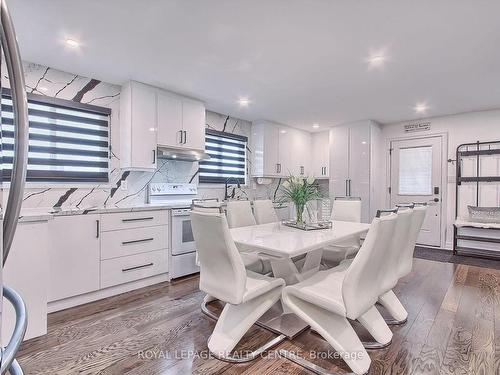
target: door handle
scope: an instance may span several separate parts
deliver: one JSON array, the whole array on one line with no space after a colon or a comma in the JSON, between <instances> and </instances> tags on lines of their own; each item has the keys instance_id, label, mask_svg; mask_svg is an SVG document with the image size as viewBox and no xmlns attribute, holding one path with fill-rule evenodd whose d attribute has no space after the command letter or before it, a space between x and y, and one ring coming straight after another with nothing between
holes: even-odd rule
<instances>
[{"instance_id":1,"label":"door handle","mask_svg":"<svg viewBox=\"0 0 500 375\"><path fill-rule=\"evenodd\" d=\"M438 201L439 203L439 198L434 198L433 201L437 203Z\"/></svg>"},{"instance_id":2,"label":"door handle","mask_svg":"<svg viewBox=\"0 0 500 375\"><path fill-rule=\"evenodd\" d=\"M178 132L180 136L179 143L180 144L184 143L183 142L183 132L184 131L180 130Z\"/></svg>"},{"instance_id":3,"label":"door handle","mask_svg":"<svg viewBox=\"0 0 500 375\"><path fill-rule=\"evenodd\" d=\"M132 267L122 269L122 272L126 272L134 270L137 270L143 268L150 267L154 265L154 263L150 262L152 263L149 263Z\"/></svg>"},{"instance_id":4,"label":"door handle","mask_svg":"<svg viewBox=\"0 0 500 375\"><path fill-rule=\"evenodd\" d=\"M155 164L156 162L156 150L152 150L152 157L153 155L152 160L152 164Z\"/></svg>"},{"instance_id":5,"label":"door handle","mask_svg":"<svg viewBox=\"0 0 500 375\"><path fill-rule=\"evenodd\" d=\"M187 131L183 130L184 136L184 144L188 143L187 142Z\"/></svg>"},{"instance_id":6,"label":"door handle","mask_svg":"<svg viewBox=\"0 0 500 375\"><path fill-rule=\"evenodd\" d=\"M154 240L154 238L144 238L146 239L141 239L125 241L122 242L122 245L137 244L135 243L149 242Z\"/></svg>"},{"instance_id":7,"label":"door handle","mask_svg":"<svg viewBox=\"0 0 500 375\"><path fill-rule=\"evenodd\" d=\"M345 183L345 195L348 196L348 181L346 178Z\"/></svg>"},{"instance_id":8,"label":"door handle","mask_svg":"<svg viewBox=\"0 0 500 375\"><path fill-rule=\"evenodd\" d=\"M351 181L353 180L349 179L348 182L349 180L349 185L348 183L349 189L349 196L351 196Z\"/></svg>"}]
</instances>

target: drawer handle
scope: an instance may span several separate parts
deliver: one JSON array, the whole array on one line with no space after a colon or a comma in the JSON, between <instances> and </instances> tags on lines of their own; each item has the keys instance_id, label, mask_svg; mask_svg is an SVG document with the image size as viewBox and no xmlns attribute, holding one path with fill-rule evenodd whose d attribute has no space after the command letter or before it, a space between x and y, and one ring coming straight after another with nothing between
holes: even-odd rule
<instances>
[{"instance_id":1,"label":"drawer handle","mask_svg":"<svg viewBox=\"0 0 500 375\"><path fill-rule=\"evenodd\" d=\"M153 238L146 238L144 239L132 240L128 241L124 241L123 240L122 245L125 245L139 243L152 241L155 239Z\"/></svg>"},{"instance_id":2,"label":"drawer handle","mask_svg":"<svg viewBox=\"0 0 500 375\"><path fill-rule=\"evenodd\" d=\"M154 265L155 264L151 262L151 263L146 264L132 267L128 268L122 269L122 272L125 272L139 269L149 267Z\"/></svg>"},{"instance_id":3,"label":"drawer handle","mask_svg":"<svg viewBox=\"0 0 500 375\"><path fill-rule=\"evenodd\" d=\"M140 218L134 218L126 219L122 219L122 222L130 222L139 221L152 220L155 218L153 217L144 217Z\"/></svg>"}]
</instances>

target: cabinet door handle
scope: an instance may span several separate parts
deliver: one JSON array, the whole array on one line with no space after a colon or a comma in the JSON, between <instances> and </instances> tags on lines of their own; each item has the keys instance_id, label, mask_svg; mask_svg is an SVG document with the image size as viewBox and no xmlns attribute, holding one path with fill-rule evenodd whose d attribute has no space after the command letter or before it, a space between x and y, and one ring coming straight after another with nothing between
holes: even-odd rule
<instances>
[{"instance_id":1,"label":"cabinet door handle","mask_svg":"<svg viewBox=\"0 0 500 375\"><path fill-rule=\"evenodd\" d=\"M304 166L300 166L300 174L303 175L304 175Z\"/></svg>"},{"instance_id":2,"label":"cabinet door handle","mask_svg":"<svg viewBox=\"0 0 500 375\"><path fill-rule=\"evenodd\" d=\"M99 238L100 234L100 221L98 220L96 220L96 238Z\"/></svg>"},{"instance_id":3,"label":"cabinet door handle","mask_svg":"<svg viewBox=\"0 0 500 375\"><path fill-rule=\"evenodd\" d=\"M188 143L187 142L187 131L183 130L184 136L184 144Z\"/></svg>"},{"instance_id":4,"label":"cabinet door handle","mask_svg":"<svg viewBox=\"0 0 500 375\"><path fill-rule=\"evenodd\" d=\"M142 217L140 218L136 218L122 219L122 222L126 223L126 222L143 221L148 220L152 220L155 218L153 217Z\"/></svg>"},{"instance_id":5,"label":"cabinet door handle","mask_svg":"<svg viewBox=\"0 0 500 375\"><path fill-rule=\"evenodd\" d=\"M184 131L180 130L178 132L180 136L179 143L180 144L184 143L183 142L183 132Z\"/></svg>"},{"instance_id":6,"label":"cabinet door handle","mask_svg":"<svg viewBox=\"0 0 500 375\"><path fill-rule=\"evenodd\" d=\"M156 150L152 150L152 164L155 164L156 162Z\"/></svg>"},{"instance_id":7,"label":"cabinet door handle","mask_svg":"<svg viewBox=\"0 0 500 375\"><path fill-rule=\"evenodd\" d=\"M278 164L279 168L279 173L281 173L282 169L281 164Z\"/></svg>"},{"instance_id":8,"label":"cabinet door handle","mask_svg":"<svg viewBox=\"0 0 500 375\"><path fill-rule=\"evenodd\" d=\"M345 183L345 195L348 196L348 181L346 178Z\"/></svg>"},{"instance_id":9,"label":"cabinet door handle","mask_svg":"<svg viewBox=\"0 0 500 375\"><path fill-rule=\"evenodd\" d=\"M154 238L146 238L144 239L132 240L128 241L124 241L123 240L122 245L134 244L136 243L149 242L154 240Z\"/></svg>"},{"instance_id":10,"label":"cabinet door handle","mask_svg":"<svg viewBox=\"0 0 500 375\"><path fill-rule=\"evenodd\" d=\"M154 265L155 264L151 262L151 263L146 264L132 267L122 269L122 272L125 272L139 269L149 267Z\"/></svg>"},{"instance_id":11,"label":"cabinet door handle","mask_svg":"<svg viewBox=\"0 0 500 375\"><path fill-rule=\"evenodd\" d=\"M348 183L349 189L349 196L351 196L351 179L347 180L349 181L349 185Z\"/></svg>"}]
</instances>

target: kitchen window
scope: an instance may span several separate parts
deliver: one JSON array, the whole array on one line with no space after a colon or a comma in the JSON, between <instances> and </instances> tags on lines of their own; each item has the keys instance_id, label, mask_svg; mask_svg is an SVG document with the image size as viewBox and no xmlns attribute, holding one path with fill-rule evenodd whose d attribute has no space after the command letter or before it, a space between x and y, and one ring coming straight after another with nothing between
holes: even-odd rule
<instances>
[{"instance_id":1,"label":"kitchen window","mask_svg":"<svg viewBox=\"0 0 500 375\"><path fill-rule=\"evenodd\" d=\"M29 136L29 147L27 177L27 181L47 183L56 182L90 182L107 183L109 179L109 126L111 109L38 95L28 94ZM14 135L12 102L9 90L4 89L1 97L3 172L4 181L9 181L12 170Z\"/></svg>"},{"instance_id":2,"label":"kitchen window","mask_svg":"<svg viewBox=\"0 0 500 375\"><path fill-rule=\"evenodd\" d=\"M246 184L247 176L247 147L248 137L207 129L205 139L205 152L211 156L209 160L200 162L199 175L199 183L208 183L223 184L229 178L238 180L241 185Z\"/></svg>"}]
</instances>

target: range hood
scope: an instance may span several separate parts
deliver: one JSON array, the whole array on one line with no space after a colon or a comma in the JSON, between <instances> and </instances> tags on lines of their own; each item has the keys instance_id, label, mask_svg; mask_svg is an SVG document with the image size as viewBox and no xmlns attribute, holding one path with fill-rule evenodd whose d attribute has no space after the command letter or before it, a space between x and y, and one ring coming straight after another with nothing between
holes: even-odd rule
<instances>
[{"instance_id":1,"label":"range hood","mask_svg":"<svg viewBox=\"0 0 500 375\"><path fill-rule=\"evenodd\" d=\"M166 147L158 146L157 153L158 158L171 160L186 161L194 162L211 159L210 156L206 153L204 151L192 149L183 149L170 147Z\"/></svg>"}]
</instances>

